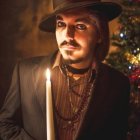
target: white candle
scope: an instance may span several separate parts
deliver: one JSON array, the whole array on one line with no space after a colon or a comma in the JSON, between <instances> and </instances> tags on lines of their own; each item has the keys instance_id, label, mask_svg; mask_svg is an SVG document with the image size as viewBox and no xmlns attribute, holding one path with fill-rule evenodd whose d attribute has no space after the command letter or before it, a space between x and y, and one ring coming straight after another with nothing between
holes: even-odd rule
<instances>
[{"instance_id":1,"label":"white candle","mask_svg":"<svg viewBox=\"0 0 140 140\"><path fill-rule=\"evenodd\" d=\"M47 133L47 140L55 140L54 126L53 113L53 108L52 99L51 84L50 75L50 71L48 68L46 71L46 78L47 76L46 85L46 119Z\"/></svg>"}]
</instances>

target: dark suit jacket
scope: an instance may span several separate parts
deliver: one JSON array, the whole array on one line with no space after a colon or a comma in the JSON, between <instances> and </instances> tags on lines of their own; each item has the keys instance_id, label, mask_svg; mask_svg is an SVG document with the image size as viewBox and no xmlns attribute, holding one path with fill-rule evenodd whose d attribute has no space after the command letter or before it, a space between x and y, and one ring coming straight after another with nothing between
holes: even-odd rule
<instances>
[{"instance_id":1,"label":"dark suit jacket","mask_svg":"<svg viewBox=\"0 0 140 140\"><path fill-rule=\"evenodd\" d=\"M46 122L45 113L46 115L45 106L45 72L46 68L51 65L54 58L54 56L48 57L40 57L34 58L20 62L17 64L14 70L11 85L8 93L3 107L0 113L0 137L4 140L46 140ZM95 90L94 94L93 94L87 111L81 126L76 135L76 140L124 140L126 135L127 127L127 120L129 105L129 83L128 78L119 72L107 66L108 65L101 64L100 69L99 76L96 83ZM14 121L13 117L15 113L20 107L23 125L22 127ZM55 139L58 140L58 138Z\"/></svg>"}]
</instances>

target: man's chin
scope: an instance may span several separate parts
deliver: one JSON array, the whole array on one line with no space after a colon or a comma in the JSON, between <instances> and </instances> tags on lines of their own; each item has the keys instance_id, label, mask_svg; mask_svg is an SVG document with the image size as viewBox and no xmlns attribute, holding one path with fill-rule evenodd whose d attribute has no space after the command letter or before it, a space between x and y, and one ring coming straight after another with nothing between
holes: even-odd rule
<instances>
[{"instance_id":1,"label":"man's chin","mask_svg":"<svg viewBox=\"0 0 140 140\"><path fill-rule=\"evenodd\" d=\"M64 51L62 52L61 52L63 59L66 64L75 64L80 62L84 59L81 58L78 58L75 56L73 51Z\"/></svg>"}]
</instances>

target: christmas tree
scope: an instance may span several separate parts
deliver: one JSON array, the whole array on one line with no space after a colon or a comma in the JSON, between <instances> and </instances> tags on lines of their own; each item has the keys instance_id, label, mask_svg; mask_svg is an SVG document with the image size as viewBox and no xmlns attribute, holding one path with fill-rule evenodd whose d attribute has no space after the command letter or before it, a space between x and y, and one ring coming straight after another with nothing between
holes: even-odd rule
<instances>
[{"instance_id":1,"label":"christmas tree","mask_svg":"<svg viewBox=\"0 0 140 140\"><path fill-rule=\"evenodd\" d=\"M122 0L123 11L121 15L118 20L119 24L119 30L118 28L116 32L114 32L111 38L112 46L116 47L117 48L115 52L111 52L107 58L106 60L109 65L115 68L123 73L129 77L131 85L131 99L130 97L131 112L129 118L129 130L128 130L131 134L134 140L140 140L140 0Z\"/></svg>"}]
</instances>

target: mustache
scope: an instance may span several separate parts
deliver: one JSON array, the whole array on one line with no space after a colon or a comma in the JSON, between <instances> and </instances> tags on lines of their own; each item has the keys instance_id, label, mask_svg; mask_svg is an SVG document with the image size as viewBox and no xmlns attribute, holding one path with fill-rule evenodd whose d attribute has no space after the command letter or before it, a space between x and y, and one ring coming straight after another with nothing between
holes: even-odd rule
<instances>
[{"instance_id":1,"label":"mustache","mask_svg":"<svg viewBox=\"0 0 140 140\"><path fill-rule=\"evenodd\" d=\"M63 47L64 45L68 45L66 46L70 45L76 47L80 47L80 45L74 40L70 40L69 42L67 41L63 41L60 45L60 47Z\"/></svg>"}]
</instances>

